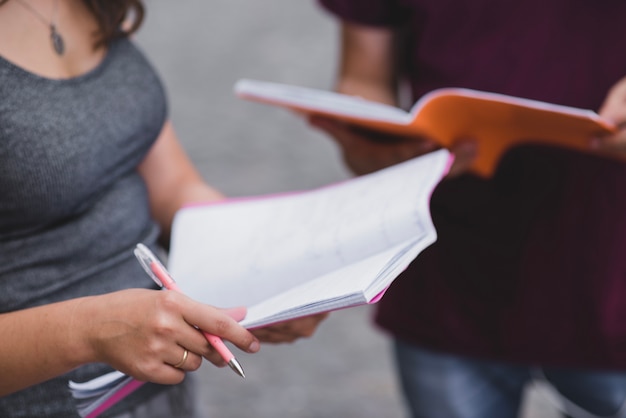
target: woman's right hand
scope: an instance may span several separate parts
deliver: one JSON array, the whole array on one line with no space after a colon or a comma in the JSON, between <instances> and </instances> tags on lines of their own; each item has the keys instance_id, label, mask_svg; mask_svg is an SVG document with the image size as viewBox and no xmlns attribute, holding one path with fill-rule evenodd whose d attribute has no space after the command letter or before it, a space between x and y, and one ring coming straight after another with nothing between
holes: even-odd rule
<instances>
[{"instance_id":1,"label":"woman's right hand","mask_svg":"<svg viewBox=\"0 0 626 418\"><path fill-rule=\"evenodd\" d=\"M183 380L185 371L193 371L200 367L203 357L218 366L225 366L224 361L208 342L199 329L229 341L245 352L253 353L259 350L259 342L251 333L237 323L233 316L238 320L245 316L245 309L226 311L197 302L178 292L141 289L130 289L83 299L72 315L72 325L76 332L82 332L90 361L104 362L119 370L140 380L164 384L175 384ZM189 353L181 366L175 367L183 358L186 349Z\"/></svg>"}]
</instances>

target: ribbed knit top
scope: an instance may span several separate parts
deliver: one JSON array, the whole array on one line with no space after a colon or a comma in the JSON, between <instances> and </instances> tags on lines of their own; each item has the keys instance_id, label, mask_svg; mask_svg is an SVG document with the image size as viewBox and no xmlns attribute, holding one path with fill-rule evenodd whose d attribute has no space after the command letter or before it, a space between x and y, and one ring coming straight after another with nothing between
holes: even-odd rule
<instances>
[{"instance_id":1,"label":"ribbed knit top","mask_svg":"<svg viewBox=\"0 0 626 418\"><path fill-rule=\"evenodd\" d=\"M68 79L51 79L32 74L0 56L0 312L6 312L86 295L98 294L125 288L153 286L134 258L132 250L138 241L154 247L159 230L150 217L146 186L136 169L161 130L167 112L165 94L157 75L140 51L128 40L122 39L111 44L102 63L84 75ZM93 364L34 387L0 399L0 417L65 417L77 416L67 388L68 379L81 381L109 371L108 366Z\"/></svg>"}]
</instances>

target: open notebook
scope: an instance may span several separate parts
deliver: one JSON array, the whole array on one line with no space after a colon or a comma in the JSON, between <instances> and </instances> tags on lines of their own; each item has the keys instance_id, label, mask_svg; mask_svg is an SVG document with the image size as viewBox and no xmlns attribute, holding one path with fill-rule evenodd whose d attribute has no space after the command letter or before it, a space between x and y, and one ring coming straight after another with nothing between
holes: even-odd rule
<instances>
[{"instance_id":1,"label":"open notebook","mask_svg":"<svg viewBox=\"0 0 626 418\"><path fill-rule=\"evenodd\" d=\"M311 314L363 304L376 302L392 282L422 250L435 241L436 233L430 217L429 202L432 191L447 171L452 159L449 153L443 149L374 173L310 191L243 199L231 199L218 203L185 207L177 213L173 225L169 263L170 272L185 293L199 301L220 307L247 306L248 313L242 324L250 328Z\"/></svg>"},{"instance_id":2,"label":"open notebook","mask_svg":"<svg viewBox=\"0 0 626 418\"><path fill-rule=\"evenodd\" d=\"M247 317L240 323L250 328L316 313L369 303L378 301L392 282L422 250L435 241L436 233L430 217L429 204L431 192L448 170L453 158L446 150L440 150L381 171L310 191L242 199L231 199L221 203L188 207L178 211L174 222L169 266L170 272L184 293L197 300L221 307L248 306ZM87 382L69 382L69 388L75 400L80 417L92 418L97 416L139 388L144 383L116 371Z\"/></svg>"},{"instance_id":3,"label":"open notebook","mask_svg":"<svg viewBox=\"0 0 626 418\"><path fill-rule=\"evenodd\" d=\"M322 116L342 121L359 127L400 136L425 136L448 148L458 139L467 138L476 139L478 146L478 154L471 168L475 173L485 177L491 176L501 157L512 146L524 143L538 143L569 148L584 152L590 152L589 141L591 137L612 132L616 129L614 125L590 110L571 107L495 93L459 88L444 88L431 91L420 98L408 112L399 108L353 96L323 90L257 80L242 79L237 82L234 89L237 96L244 99L286 108L302 113Z\"/></svg>"}]
</instances>

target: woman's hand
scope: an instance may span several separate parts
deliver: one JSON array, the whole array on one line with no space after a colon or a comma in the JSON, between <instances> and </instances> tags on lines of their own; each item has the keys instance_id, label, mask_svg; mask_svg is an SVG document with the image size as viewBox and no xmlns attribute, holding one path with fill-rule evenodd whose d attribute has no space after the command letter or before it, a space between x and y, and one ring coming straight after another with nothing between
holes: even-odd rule
<instances>
[{"instance_id":1,"label":"woman's hand","mask_svg":"<svg viewBox=\"0 0 626 418\"><path fill-rule=\"evenodd\" d=\"M258 351L260 342L250 333L235 321L245 316L245 310L224 311L195 301L175 291L156 291L140 289L132 289L84 299L72 319L77 328L85 333L92 361L104 362L123 372L141 380L165 384L174 384L183 380L185 372L199 369L203 357L220 367L226 364L198 329L230 341L242 350L251 353Z\"/></svg>"},{"instance_id":2,"label":"woman's hand","mask_svg":"<svg viewBox=\"0 0 626 418\"><path fill-rule=\"evenodd\" d=\"M328 317L329 313L321 313L279 323L265 327L252 330L252 333L263 342L278 343L292 342L298 339L303 338L311 337L314 333L321 322Z\"/></svg>"}]
</instances>

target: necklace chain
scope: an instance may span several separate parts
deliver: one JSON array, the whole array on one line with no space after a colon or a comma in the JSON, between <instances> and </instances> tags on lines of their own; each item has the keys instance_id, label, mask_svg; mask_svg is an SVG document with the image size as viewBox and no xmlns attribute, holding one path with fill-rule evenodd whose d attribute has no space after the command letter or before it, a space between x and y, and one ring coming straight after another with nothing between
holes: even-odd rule
<instances>
[{"instance_id":1,"label":"necklace chain","mask_svg":"<svg viewBox=\"0 0 626 418\"><path fill-rule=\"evenodd\" d=\"M17 2L23 6L27 10L32 14L45 25L50 29L50 36L52 44L53 49L59 56L63 55L65 48L65 44L63 38L58 31L55 23L57 12L58 0L54 0L53 4L53 8L52 15L50 21L49 21L37 10L30 4L23 0L17 0Z\"/></svg>"}]
</instances>

